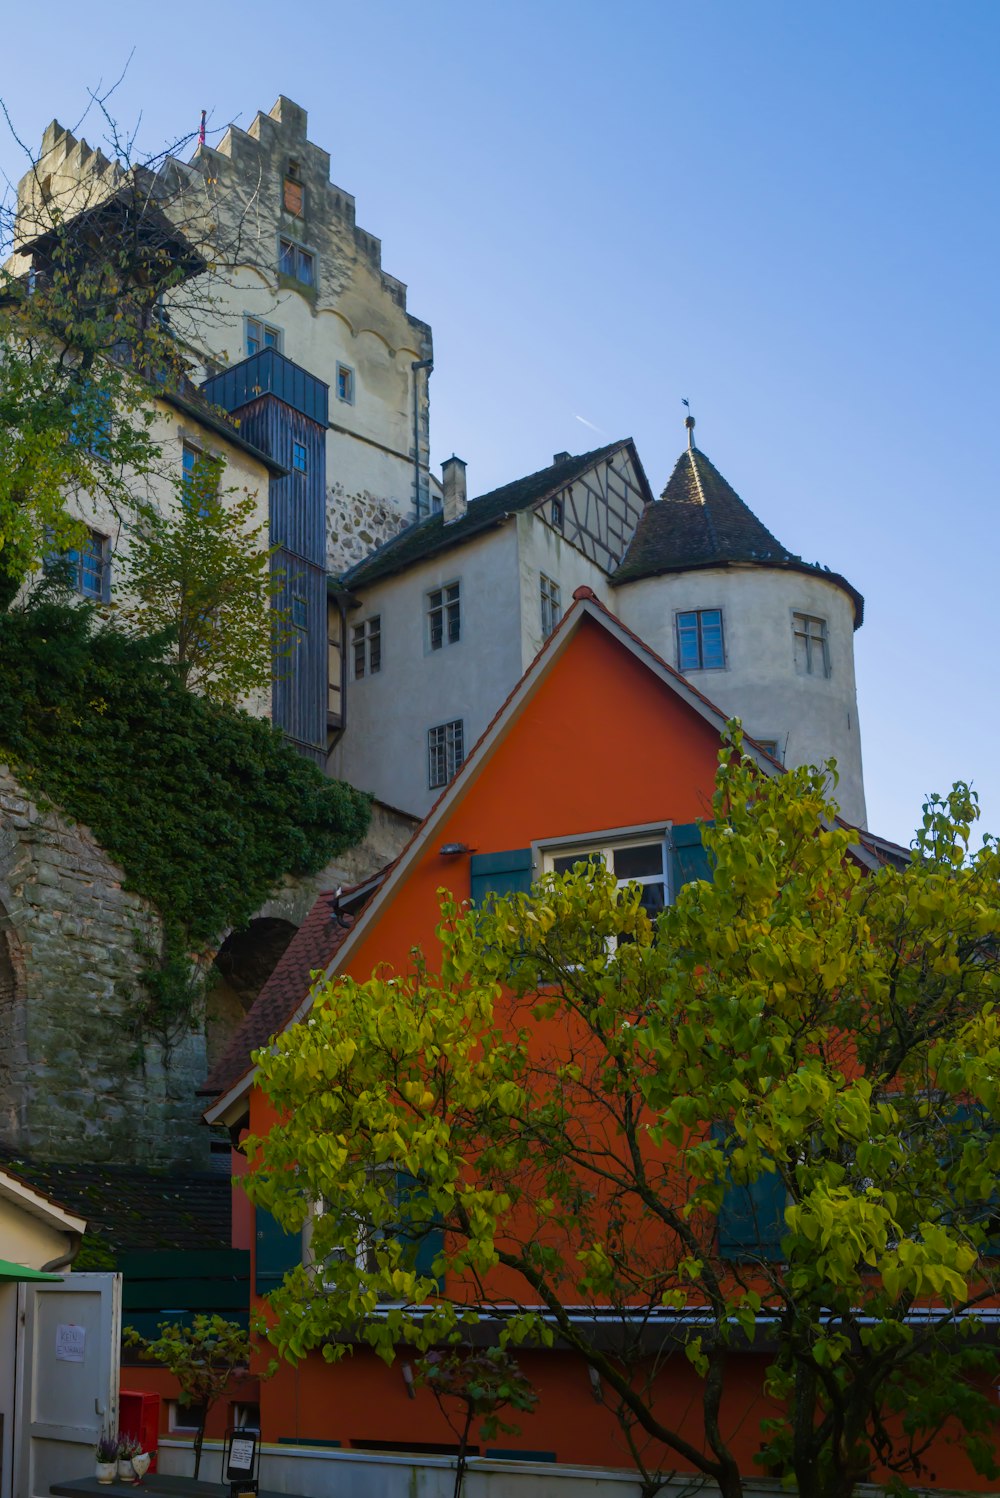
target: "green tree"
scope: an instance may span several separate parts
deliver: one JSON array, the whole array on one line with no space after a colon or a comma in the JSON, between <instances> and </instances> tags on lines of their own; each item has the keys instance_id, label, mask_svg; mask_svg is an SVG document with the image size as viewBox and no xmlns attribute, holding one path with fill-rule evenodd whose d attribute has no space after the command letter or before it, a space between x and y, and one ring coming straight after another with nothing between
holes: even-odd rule
<instances>
[{"instance_id":1,"label":"green tree","mask_svg":"<svg viewBox=\"0 0 1000 1498\"><path fill-rule=\"evenodd\" d=\"M530 1413L537 1402L537 1395L511 1355L497 1346L480 1349L465 1347L444 1352L430 1351L418 1364L418 1381L430 1390L458 1441L458 1450L453 1498L461 1498L470 1435L474 1422L479 1418L481 1439L493 1439L498 1431L516 1435L518 1427L500 1418L500 1411L507 1408Z\"/></svg>"},{"instance_id":2,"label":"green tree","mask_svg":"<svg viewBox=\"0 0 1000 1498\"><path fill-rule=\"evenodd\" d=\"M175 643L175 658L182 683L213 699L232 704L269 689L275 654L289 649L296 633L289 628L287 612L272 606L283 577L271 570L271 559L277 548L266 545L267 521L256 524L257 495L246 490L220 492L222 461L204 456L180 487L172 513L165 515L150 508L132 528L131 545L120 563L127 602L120 611L122 621L142 637L166 633Z\"/></svg>"},{"instance_id":3,"label":"green tree","mask_svg":"<svg viewBox=\"0 0 1000 1498\"><path fill-rule=\"evenodd\" d=\"M498 1265L522 1286L517 1311L500 1315L500 1345L560 1343L578 1351L595 1371L651 1490L678 1457L737 1498L744 1483L721 1409L734 1358L767 1328L768 1384L783 1412L763 1430L762 1464L810 1498L844 1498L881 1464L901 1480L924 1473L927 1449L954 1415L962 1445L981 1472L995 1473L997 1355L977 1311L995 1291L990 1245L1000 1153L1000 1020L1000 858L994 838L969 853L976 806L966 787L929 802L908 863L871 870L856 858L826 796L830 766L765 779L739 751L739 739L722 747L712 823L702 829L715 877L686 884L653 926L631 888L591 865L471 911L445 897L436 954L415 954L411 971L321 985L309 1017L255 1056L261 1085L283 1121L251 1145L250 1198L296 1229L322 1199L311 1239L315 1268L299 1267L272 1297L274 1344L292 1360L317 1347L334 1360L353 1336L391 1360L399 1343L424 1348L459 1340L471 1315L490 1315L490 1276ZM690 1438L656 1393L665 1360L681 1357L700 1381L705 1441ZM614 1308L620 1334L615 1348L573 1307ZM403 1171L420 1189L391 1189ZM742 1213L743 1244L730 1241Z\"/></svg>"},{"instance_id":4,"label":"green tree","mask_svg":"<svg viewBox=\"0 0 1000 1498\"><path fill-rule=\"evenodd\" d=\"M234 1376L248 1373L254 1349L248 1332L237 1323L215 1314L196 1314L190 1323L159 1323L159 1337L147 1339L132 1327L124 1327L123 1339L127 1346L136 1348L143 1356L160 1363L178 1380L178 1401L191 1409L198 1421L194 1445L194 1478L198 1478L208 1414L216 1402L225 1395ZM273 1362L256 1376L268 1378L276 1366Z\"/></svg>"}]
</instances>

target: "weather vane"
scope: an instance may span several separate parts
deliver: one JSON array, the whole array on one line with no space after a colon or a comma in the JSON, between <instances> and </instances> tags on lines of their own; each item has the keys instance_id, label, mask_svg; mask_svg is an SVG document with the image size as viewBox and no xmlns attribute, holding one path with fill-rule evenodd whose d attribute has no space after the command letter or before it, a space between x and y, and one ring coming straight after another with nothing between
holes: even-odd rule
<instances>
[{"instance_id":1,"label":"weather vane","mask_svg":"<svg viewBox=\"0 0 1000 1498\"><path fill-rule=\"evenodd\" d=\"M690 408L690 401L686 398L682 398L682 405L686 408L688 413L685 419L685 424L688 435L688 445L689 449L693 449L693 431L695 424L695 419L691 413Z\"/></svg>"}]
</instances>

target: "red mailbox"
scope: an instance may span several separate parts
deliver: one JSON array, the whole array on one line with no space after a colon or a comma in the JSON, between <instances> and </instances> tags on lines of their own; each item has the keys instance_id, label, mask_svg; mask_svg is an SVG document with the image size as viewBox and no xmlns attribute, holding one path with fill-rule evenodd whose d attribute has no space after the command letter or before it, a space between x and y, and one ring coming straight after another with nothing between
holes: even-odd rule
<instances>
[{"instance_id":1,"label":"red mailbox","mask_svg":"<svg viewBox=\"0 0 1000 1498\"><path fill-rule=\"evenodd\" d=\"M139 1441L141 1450L151 1455L150 1471L155 1472L157 1468L157 1456L160 1410L160 1397L158 1393L121 1390L119 1398L119 1435L133 1437Z\"/></svg>"}]
</instances>

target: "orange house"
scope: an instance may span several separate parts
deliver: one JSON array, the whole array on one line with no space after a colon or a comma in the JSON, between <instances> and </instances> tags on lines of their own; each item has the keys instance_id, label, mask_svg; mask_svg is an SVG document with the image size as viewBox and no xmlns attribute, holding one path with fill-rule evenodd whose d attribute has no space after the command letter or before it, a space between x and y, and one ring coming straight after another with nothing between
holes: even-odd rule
<instances>
[{"instance_id":1,"label":"orange house","mask_svg":"<svg viewBox=\"0 0 1000 1498\"><path fill-rule=\"evenodd\" d=\"M613 869L616 852L629 851L627 874L641 876L651 908L671 900L679 884L707 870L695 820L710 816L723 715L582 588L571 609L396 862L362 888L322 897L280 962L208 1084L217 1093L206 1120L265 1133L268 1107L255 1087L250 1052L309 1011L310 974L366 979L377 966L408 972L413 945L431 949L439 915L438 888L448 886L459 900L523 887L575 850L601 848ZM454 1451L454 1437L429 1393L413 1394L406 1376L406 1353L389 1369L370 1352L359 1348L334 1366L314 1354L260 1386L263 1439L392 1451ZM630 1468L635 1465L612 1411L603 1404L585 1360L573 1351L528 1351L517 1357L540 1397L534 1413L519 1417L520 1434L484 1448L482 1454ZM762 1389L763 1355L745 1353L729 1377L721 1417L743 1471L753 1474L761 1421L776 1412ZM299 1256L301 1245L236 1193L234 1242L253 1249L255 1294L265 1294ZM695 1446L702 1444L700 1388L682 1352L666 1358L657 1390L673 1425ZM937 1465L938 1482L949 1487L983 1486L958 1451L947 1447ZM852 854L872 869L885 845L860 833ZM766 775L782 773L768 754L751 743L746 747Z\"/></svg>"}]
</instances>

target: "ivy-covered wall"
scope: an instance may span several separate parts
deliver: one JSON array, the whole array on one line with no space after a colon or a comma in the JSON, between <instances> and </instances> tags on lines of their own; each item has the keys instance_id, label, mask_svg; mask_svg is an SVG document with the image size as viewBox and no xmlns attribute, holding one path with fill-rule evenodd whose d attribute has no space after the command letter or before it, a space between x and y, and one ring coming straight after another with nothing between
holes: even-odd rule
<instances>
[{"instance_id":1,"label":"ivy-covered wall","mask_svg":"<svg viewBox=\"0 0 1000 1498\"><path fill-rule=\"evenodd\" d=\"M86 607L45 602L0 615L0 763L0 916L0 1139L37 1158L154 1163L206 1159L208 1142L195 1093L206 1072L203 979L226 932L244 926L269 898L298 879L306 880L363 839L371 816L368 800L295 755L268 723L189 694L162 659L162 643L133 640L100 625Z\"/></svg>"}]
</instances>

